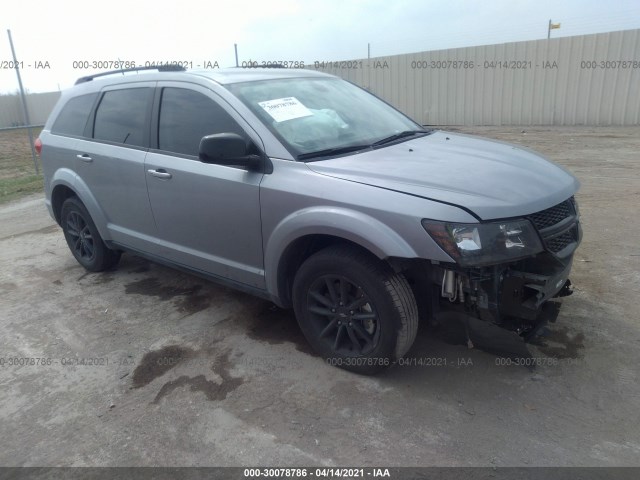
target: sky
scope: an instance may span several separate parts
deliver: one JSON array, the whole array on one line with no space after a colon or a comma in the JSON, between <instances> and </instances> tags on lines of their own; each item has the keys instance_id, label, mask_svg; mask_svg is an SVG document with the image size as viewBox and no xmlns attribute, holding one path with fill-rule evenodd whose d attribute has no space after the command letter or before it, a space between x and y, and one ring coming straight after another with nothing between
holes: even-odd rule
<instances>
[{"instance_id":1,"label":"sky","mask_svg":"<svg viewBox=\"0 0 640 480\"><path fill-rule=\"evenodd\" d=\"M346 60L366 57L369 43L372 57L405 53L546 38L549 19L561 24L561 28L552 30L552 37L559 37L640 28L640 2L636 0L358 0L247 0L163 2L159 0L113 0L106 2L66 0L32 0L27 2L4 2L0 16L0 93L16 92L18 88L7 32L11 30L24 86L30 92L54 91L70 87L78 77L111 68L92 68L95 62L127 61L142 65L152 62L182 61L194 67L205 64L231 67L235 65L234 44L238 45L239 62L290 61L312 64L316 61Z\"/></svg>"}]
</instances>

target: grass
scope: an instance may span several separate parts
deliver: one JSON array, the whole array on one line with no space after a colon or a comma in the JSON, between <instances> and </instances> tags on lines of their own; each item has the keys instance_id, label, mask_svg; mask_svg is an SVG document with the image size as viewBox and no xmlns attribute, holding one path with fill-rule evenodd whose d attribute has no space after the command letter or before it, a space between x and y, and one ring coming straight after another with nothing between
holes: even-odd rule
<instances>
[{"instance_id":1,"label":"grass","mask_svg":"<svg viewBox=\"0 0 640 480\"><path fill-rule=\"evenodd\" d=\"M0 132L0 204L8 202L35 193L43 192L43 178L41 173L37 175L34 168L27 129L20 129ZM41 128L32 129L34 140L40 134Z\"/></svg>"}]
</instances>

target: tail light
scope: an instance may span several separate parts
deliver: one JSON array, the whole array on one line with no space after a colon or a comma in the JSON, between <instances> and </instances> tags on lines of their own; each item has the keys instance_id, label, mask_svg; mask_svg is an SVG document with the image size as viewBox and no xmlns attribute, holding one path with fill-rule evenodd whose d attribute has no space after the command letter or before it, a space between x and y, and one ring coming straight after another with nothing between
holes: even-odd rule
<instances>
[{"instance_id":1,"label":"tail light","mask_svg":"<svg viewBox=\"0 0 640 480\"><path fill-rule=\"evenodd\" d=\"M42 147L42 143L39 137L35 140L34 146L37 153L39 156L41 153Z\"/></svg>"}]
</instances>

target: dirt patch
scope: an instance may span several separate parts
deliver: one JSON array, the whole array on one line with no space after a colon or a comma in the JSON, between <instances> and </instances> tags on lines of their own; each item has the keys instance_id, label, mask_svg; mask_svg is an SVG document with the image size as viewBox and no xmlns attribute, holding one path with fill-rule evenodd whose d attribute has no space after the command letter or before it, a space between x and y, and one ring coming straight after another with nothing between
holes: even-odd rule
<instances>
[{"instance_id":1,"label":"dirt patch","mask_svg":"<svg viewBox=\"0 0 640 480\"><path fill-rule=\"evenodd\" d=\"M246 335L255 340L264 341L270 344L282 344L286 342L293 343L298 351L315 356L319 356L313 350L302 333L295 318L293 310L284 310L272 304L265 303L255 314L256 321Z\"/></svg>"},{"instance_id":2,"label":"dirt patch","mask_svg":"<svg viewBox=\"0 0 640 480\"><path fill-rule=\"evenodd\" d=\"M216 401L224 400L229 392L238 387L231 385L224 382L220 384L214 382L206 379L205 375L199 375L194 377L182 376L175 380L165 384L157 395L152 403L157 404L164 397L176 389L185 386L189 386L191 392L201 392L205 394L208 400L212 401ZM243 383L240 379L239 384Z\"/></svg>"},{"instance_id":3,"label":"dirt patch","mask_svg":"<svg viewBox=\"0 0 640 480\"><path fill-rule=\"evenodd\" d=\"M430 325L425 325L420 333L440 340L449 345L468 347L470 345L475 349L482 351L493 357L498 357L516 359L526 359L532 356L527 343L515 333L486 322L472 318L467 319L454 313L440 315L440 321Z\"/></svg>"},{"instance_id":4,"label":"dirt patch","mask_svg":"<svg viewBox=\"0 0 640 480\"><path fill-rule=\"evenodd\" d=\"M17 289L17 285L14 283L10 282L6 282L4 283L0 283L0 292L6 292L13 291Z\"/></svg>"},{"instance_id":5,"label":"dirt patch","mask_svg":"<svg viewBox=\"0 0 640 480\"><path fill-rule=\"evenodd\" d=\"M576 359L581 357L581 351L585 348L584 344L585 334L570 331L567 327L555 327L550 333L550 335L544 338L544 344L537 346L541 352L550 357L560 359Z\"/></svg>"},{"instance_id":6,"label":"dirt patch","mask_svg":"<svg viewBox=\"0 0 640 480\"><path fill-rule=\"evenodd\" d=\"M150 265L148 264L141 266L129 271L128 273L144 273L149 271L150 269Z\"/></svg>"},{"instance_id":7,"label":"dirt patch","mask_svg":"<svg viewBox=\"0 0 640 480\"><path fill-rule=\"evenodd\" d=\"M34 169L28 133L27 129L14 129L0 132L0 152L3 152L0 156L0 178L6 178L12 176L13 173L22 171L24 169L30 169L33 173ZM42 128L33 128L32 133L35 140L40 133Z\"/></svg>"},{"instance_id":8,"label":"dirt patch","mask_svg":"<svg viewBox=\"0 0 640 480\"><path fill-rule=\"evenodd\" d=\"M133 269L128 271L128 273L145 273L149 271L150 269L150 265L151 264L147 263L143 265L141 265Z\"/></svg>"},{"instance_id":9,"label":"dirt patch","mask_svg":"<svg viewBox=\"0 0 640 480\"><path fill-rule=\"evenodd\" d=\"M133 388L140 388L150 383L157 378L163 375L186 359L191 358L194 354L193 350L175 345L170 345L156 351L152 351L145 354L140 363L134 371L132 378Z\"/></svg>"},{"instance_id":10,"label":"dirt patch","mask_svg":"<svg viewBox=\"0 0 640 480\"><path fill-rule=\"evenodd\" d=\"M2 240L9 238L16 238L28 235L41 234L47 234L55 232L60 230L60 227L56 224L34 230L28 231L5 237L0 238Z\"/></svg>"},{"instance_id":11,"label":"dirt patch","mask_svg":"<svg viewBox=\"0 0 640 480\"><path fill-rule=\"evenodd\" d=\"M189 295L175 301L174 304L177 308L179 312L184 313L191 315L203 310L206 310L211 304L209 296L205 295Z\"/></svg>"},{"instance_id":12,"label":"dirt patch","mask_svg":"<svg viewBox=\"0 0 640 480\"><path fill-rule=\"evenodd\" d=\"M148 272L151 268L151 262L141 257L138 257L134 255L124 255L121 260L120 264L120 268L127 269L127 273L131 274L136 273L144 273Z\"/></svg>"},{"instance_id":13,"label":"dirt patch","mask_svg":"<svg viewBox=\"0 0 640 480\"><path fill-rule=\"evenodd\" d=\"M160 284L158 278L152 277L130 283L125 286L125 293L128 295L133 294L158 297L160 300L164 301L172 299L177 296L186 295L193 295L202 289L202 285L195 285L187 287L180 287Z\"/></svg>"},{"instance_id":14,"label":"dirt patch","mask_svg":"<svg viewBox=\"0 0 640 480\"><path fill-rule=\"evenodd\" d=\"M17 198L37 192L43 192L43 179L40 168L40 174L35 173L27 129L19 129L0 132L0 204L4 203ZM41 129L34 127L33 132L34 139L38 137Z\"/></svg>"},{"instance_id":15,"label":"dirt patch","mask_svg":"<svg viewBox=\"0 0 640 480\"><path fill-rule=\"evenodd\" d=\"M203 392L209 401L218 401L226 399L227 395L245 382L241 377L232 377L229 372L230 366L229 355L228 351L217 358L211 368L221 379L220 383L209 380L203 374L192 377L184 375L172 381L165 383L154 399L152 403L157 404L163 398L175 390L184 386L189 386L190 391L195 392Z\"/></svg>"},{"instance_id":16,"label":"dirt patch","mask_svg":"<svg viewBox=\"0 0 640 480\"><path fill-rule=\"evenodd\" d=\"M115 278L114 273L112 272L105 272L107 273L103 273L97 274L94 278L94 284L100 285L105 284L112 282Z\"/></svg>"},{"instance_id":17,"label":"dirt patch","mask_svg":"<svg viewBox=\"0 0 640 480\"><path fill-rule=\"evenodd\" d=\"M157 297L163 301L171 300L177 297L182 297L175 300L174 304L178 311L190 315L206 309L210 306L211 299L209 295L201 294L197 293L202 290L203 286L199 284L185 287L180 287L161 284L157 278L151 277L130 283L125 286L125 293Z\"/></svg>"}]
</instances>

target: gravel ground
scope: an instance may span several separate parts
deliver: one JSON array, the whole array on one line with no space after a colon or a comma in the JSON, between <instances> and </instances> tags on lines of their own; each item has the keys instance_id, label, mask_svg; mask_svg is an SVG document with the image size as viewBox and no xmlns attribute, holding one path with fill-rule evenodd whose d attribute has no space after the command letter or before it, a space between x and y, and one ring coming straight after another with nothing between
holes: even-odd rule
<instances>
[{"instance_id":1,"label":"gravel ground","mask_svg":"<svg viewBox=\"0 0 640 480\"><path fill-rule=\"evenodd\" d=\"M0 466L141 466L164 465L225 466L257 465L520 466L640 466L640 389L637 366L640 352L640 322L635 302L640 286L640 223L634 218L640 201L640 128L484 128L455 129L533 147L574 172L583 183L578 197L586 236L576 256L572 278L576 292L567 299L545 345L531 349L544 363L534 370L501 364L505 360L481 349L470 349L424 327L408 357L438 359L430 364L394 367L376 378L362 377L329 366L310 352L291 314L260 300L125 254L117 270L98 274L85 273L68 252L62 233L47 215L41 195L0 206L0 355L5 365L0 367ZM13 357L38 359L35 365L8 365Z\"/></svg>"}]
</instances>

